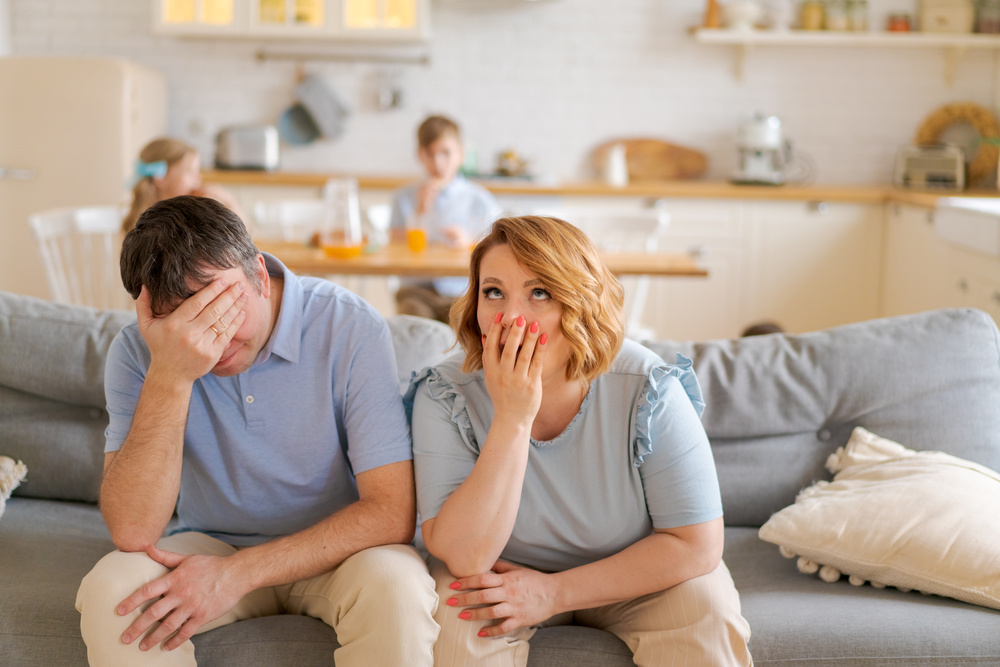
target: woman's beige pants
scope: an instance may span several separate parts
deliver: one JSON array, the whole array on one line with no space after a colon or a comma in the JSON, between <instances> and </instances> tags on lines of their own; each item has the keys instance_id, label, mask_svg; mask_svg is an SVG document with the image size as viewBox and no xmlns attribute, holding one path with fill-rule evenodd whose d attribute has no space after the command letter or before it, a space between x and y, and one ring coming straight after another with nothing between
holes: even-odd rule
<instances>
[{"instance_id":1,"label":"woman's beige pants","mask_svg":"<svg viewBox=\"0 0 1000 667\"><path fill-rule=\"evenodd\" d=\"M200 628L199 633L241 620L284 613L304 615L320 619L335 629L340 647L333 655L338 667L385 665L431 665L435 640L439 629L432 617L437 604L437 595L423 559L412 546L394 545L366 549L350 557L330 572L305 581L252 591L225 615ZM161 644L148 651L139 651L138 640L127 646L119 638L151 601L124 618L114 611L119 603L145 584L167 573L167 569L144 554L115 551L104 557L82 581L75 604L81 615L81 628L91 666L172 665L195 666L195 648L190 640L172 651L164 651ZM157 546L181 554L206 554L227 556L237 549L205 534L189 532L163 538Z\"/></svg>"},{"instance_id":2,"label":"woman's beige pants","mask_svg":"<svg viewBox=\"0 0 1000 667\"><path fill-rule=\"evenodd\" d=\"M632 650L634 663L642 667L746 667L753 664L747 645L750 635L749 625L741 614L739 596L724 562L712 573L681 583L669 589L625 602L558 615L533 628L523 628L497 638L481 638L476 635L483 626L493 622L461 620L457 617L463 608L449 606L444 603L455 592L448 588L455 580L441 561L431 558L431 569L441 602L435 616L441 627L441 635L435 648L435 667L526 667L530 639L537 628L574 623L608 631L619 637Z\"/></svg>"}]
</instances>

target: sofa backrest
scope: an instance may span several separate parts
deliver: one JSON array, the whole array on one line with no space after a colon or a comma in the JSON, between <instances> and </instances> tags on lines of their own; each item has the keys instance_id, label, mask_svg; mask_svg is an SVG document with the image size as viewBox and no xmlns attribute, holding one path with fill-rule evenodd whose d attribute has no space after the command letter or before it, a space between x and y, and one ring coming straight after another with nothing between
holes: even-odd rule
<instances>
[{"instance_id":1,"label":"sofa backrest","mask_svg":"<svg viewBox=\"0 0 1000 667\"><path fill-rule=\"evenodd\" d=\"M703 418L717 464L727 525L760 526L775 512L792 503L798 492L818 480L832 478L823 465L830 453L847 442L855 425L917 450L941 450L1000 471L1000 332L986 313L969 309L950 309L858 323L801 335L773 335L699 343L654 342L646 344L669 362L679 352L693 359L707 405Z\"/></svg>"},{"instance_id":2,"label":"sofa backrest","mask_svg":"<svg viewBox=\"0 0 1000 667\"><path fill-rule=\"evenodd\" d=\"M104 310L59 304L23 296L0 292L0 454L24 461L28 468L28 479L13 492L18 496L97 502L104 457L104 431L108 423L104 391L104 363L110 343L121 328L135 320L134 312ZM398 316L389 319L401 388L406 386L412 371L438 363L448 352L455 339L447 324L409 316Z\"/></svg>"}]
</instances>

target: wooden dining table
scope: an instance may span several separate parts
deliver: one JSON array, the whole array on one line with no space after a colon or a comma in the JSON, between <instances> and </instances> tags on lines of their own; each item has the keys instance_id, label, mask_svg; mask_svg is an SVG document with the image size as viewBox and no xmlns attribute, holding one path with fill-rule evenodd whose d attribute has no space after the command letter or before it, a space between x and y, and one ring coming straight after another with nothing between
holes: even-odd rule
<instances>
[{"instance_id":1,"label":"wooden dining table","mask_svg":"<svg viewBox=\"0 0 1000 667\"><path fill-rule=\"evenodd\" d=\"M297 243L257 240L257 248L280 259L292 272L302 275L350 275L422 277L467 276L469 271L470 250L434 245L418 252L411 251L405 244L392 244L352 257L332 257L319 248ZM690 277L708 277L708 271L687 254L655 252L602 252L601 256L608 268L617 276L636 275Z\"/></svg>"}]
</instances>

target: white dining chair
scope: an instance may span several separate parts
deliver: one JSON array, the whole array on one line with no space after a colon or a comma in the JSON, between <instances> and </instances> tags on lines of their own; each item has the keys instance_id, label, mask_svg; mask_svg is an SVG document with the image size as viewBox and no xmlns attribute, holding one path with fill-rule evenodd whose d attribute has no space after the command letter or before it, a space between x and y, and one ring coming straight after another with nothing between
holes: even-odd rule
<instances>
[{"instance_id":1,"label":"white dining chair","mask_svg":"<svg viewBox=\"0 0 1000 667\"><path fill-rule=\"evenodd\" d=\"M121 206L100 206L96 207L62 208L39 212L30 216L29 221L37 241L53 298L56 302L105 308L132 309L134 304L122 285L119 272L119 257L122 219L125 211Z\"/></svg>"},{"instance_id":2,"label":"white dining chair","mask_svg":"<svg viewBox=\"0 0 1000 667\"><path fill-rule=\"evenodd\" d=\"M536 214L553 216L563 219L584 231L593 241L599 250L610 252L643 252L652 253L657 251L661 235L666 231L670 223L670 214L661 199L648 208L593 206L557 206L535 211ZM652 277L647 275L618 277L626 291L625 306L626 332L630 338L640 340L653 338L653 330L643 327L643 318Z\"/></svg>"}]
</instances>

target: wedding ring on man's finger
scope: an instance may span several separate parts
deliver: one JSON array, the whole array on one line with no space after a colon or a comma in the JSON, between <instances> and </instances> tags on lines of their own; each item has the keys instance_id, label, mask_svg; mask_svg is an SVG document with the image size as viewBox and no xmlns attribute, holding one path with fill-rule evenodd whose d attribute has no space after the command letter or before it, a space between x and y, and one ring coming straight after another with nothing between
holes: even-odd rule
<instances>
[{"instance_id":1,"label":"wedding ring on man's finger","mask_svg":"<svg viewBox=\"0 0 1000 667\"><path fill-rule=\"evenodd\" d=\"M220 336L222 332L217 329L215 325L216 324L214 324L210 326L210 329L218 336L219 334Z\"/></svg>"}]
</instances>

